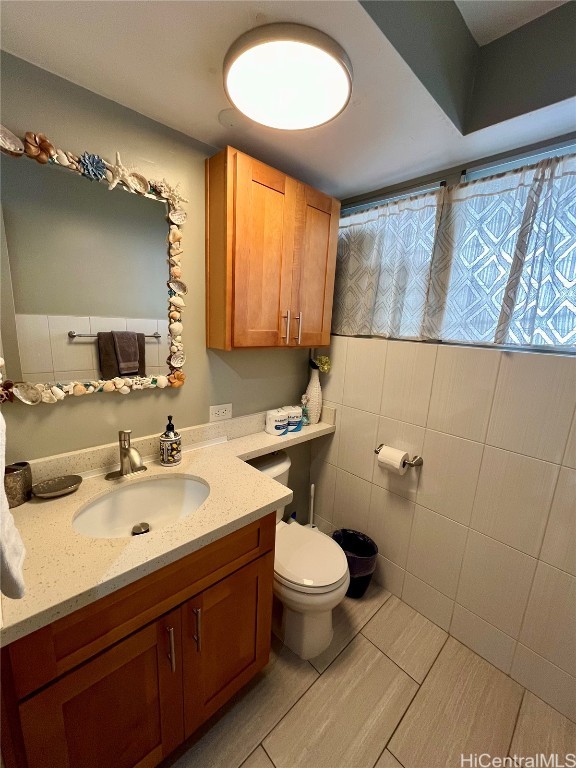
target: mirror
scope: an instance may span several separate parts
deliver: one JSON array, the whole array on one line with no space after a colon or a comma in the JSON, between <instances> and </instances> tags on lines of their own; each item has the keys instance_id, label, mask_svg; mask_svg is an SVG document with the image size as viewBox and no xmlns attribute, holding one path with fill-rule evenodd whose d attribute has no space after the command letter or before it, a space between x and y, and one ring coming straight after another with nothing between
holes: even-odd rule
<instances>
[{"instance_id":1,"label":"mirror","mask_svg":"<svg viewBox=\"0 0 576 768\"><path fill-rule=\"evenodd\" d=\"M5 362L5 378L15 382L13 393L28 404L57 402L67 396L116 391L127 395L131 390L183 385L182 313L186 290L181 273L181 227L187 215L180 205L185 200L166 182L149 181L124 167L118 154L114 164L86 153L79 158L54 147L46 139L51 157L48 163L35 162L40 134L27 134L21 148L28 157L2 157L1 173L3 227L2 244L2 322L1 347ZM128 351L118 347L112 331L128 331L138 334L138 365L134 368L135 337L127 337Z\"/></svg>"}]
</instances>

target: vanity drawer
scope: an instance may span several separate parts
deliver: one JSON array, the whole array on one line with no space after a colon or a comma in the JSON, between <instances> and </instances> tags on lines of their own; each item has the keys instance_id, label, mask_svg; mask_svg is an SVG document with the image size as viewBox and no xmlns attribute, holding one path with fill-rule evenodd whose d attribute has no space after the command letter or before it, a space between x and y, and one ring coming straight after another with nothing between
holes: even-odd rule
<instances>
[{"instance_id":1,"label":"vanity drawer","mask_svg":"<svg viewBox=\"0 0 576 768\"><path fill-rule=\"evenodd\" d=\"M86 660L145 625L236 570L274 548L275 524L275 512L145 577L9 645L4 651L9 657L16 697L21 699Z\"/></svg>"}]
</instances>

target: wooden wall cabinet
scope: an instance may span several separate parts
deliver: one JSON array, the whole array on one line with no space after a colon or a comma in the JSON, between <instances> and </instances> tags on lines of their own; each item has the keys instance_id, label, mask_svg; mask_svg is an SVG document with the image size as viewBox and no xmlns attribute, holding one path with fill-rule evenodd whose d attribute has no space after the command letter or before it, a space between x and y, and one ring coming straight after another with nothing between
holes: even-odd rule
<instances>
[{"instance_id":1,"label":"wooden wall cabinet","mask_svg":"<svg viewBox=\"0 0 576 768\"><path fill-rule=\"evenodd\" d=\"M329 344L335 271L340 202L228 146L223 151L206 161L206 271L207 347L225 350L250 347L320 346Z\"/></svg>"},{"instance_id":2,"label":"wooden wall cabinet","mask_svg":"<svg viewBox=\"0 0 576 768\"><path fill-rule=\"evenodd\" d=\"M267 663L270 647L275 519L275 513L168 567L6 647L2 653L2 755L7 768L154 768L210 717ZM58 656L59 636L73 631L91 641L83 646L76 638L60 660L46 666L43 662ZM172 602L176 606L158 616ZM139 614L127 608L139 605ZM69 670L60 675L58 665ZM30 653L38 654L29 665Z\"/></svg>"}]
</instances>

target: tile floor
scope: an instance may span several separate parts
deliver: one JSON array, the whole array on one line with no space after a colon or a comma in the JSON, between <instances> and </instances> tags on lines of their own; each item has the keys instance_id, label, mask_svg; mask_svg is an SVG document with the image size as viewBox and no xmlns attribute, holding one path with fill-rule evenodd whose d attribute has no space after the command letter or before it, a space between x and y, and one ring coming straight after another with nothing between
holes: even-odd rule
<instances>
[{"instance_id":1,"label":"tile floor","mask_svg":"<svg viewBox=\"0 0 576 768\"><path fill-rule=\"evenodd\" d=\"M559 753L559 765L568 753L576 753L576 725L380 586L372 585L362 601L346 599L335 613L335 634L331 646L320 656L307 663L275 641L268 667L217 715L189 749L169 764L176 768L456 768L473 764L461 762L461 755L489 754L498 757Z\"/></svg>"}]
</instances>

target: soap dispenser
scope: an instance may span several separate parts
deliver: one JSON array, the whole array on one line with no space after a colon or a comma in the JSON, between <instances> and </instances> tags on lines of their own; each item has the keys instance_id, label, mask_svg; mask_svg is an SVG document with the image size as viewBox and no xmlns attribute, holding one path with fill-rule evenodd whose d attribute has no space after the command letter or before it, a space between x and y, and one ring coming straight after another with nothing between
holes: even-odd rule
<instances>
[{"instance_id":1,"label":"soap dispenser","mask_svg":"<svg viewBox=\"0 0 576 768\"><path fill-rule=\"evenodd\" d=\"M182 459L181 448L181 436L175 429L171 415L169 415L165 432L160 437L160 462L162 466L171 467L180 464Z\"/></svg>"}]
</instances>

